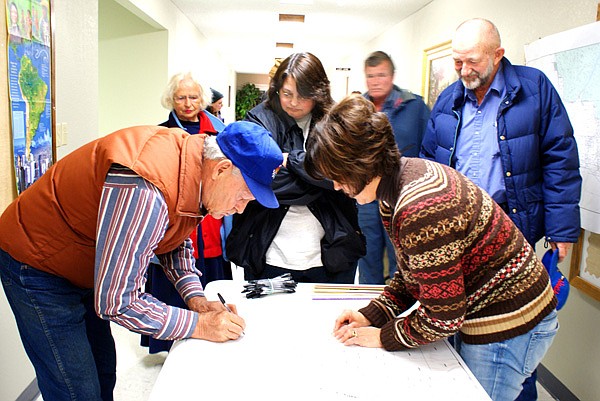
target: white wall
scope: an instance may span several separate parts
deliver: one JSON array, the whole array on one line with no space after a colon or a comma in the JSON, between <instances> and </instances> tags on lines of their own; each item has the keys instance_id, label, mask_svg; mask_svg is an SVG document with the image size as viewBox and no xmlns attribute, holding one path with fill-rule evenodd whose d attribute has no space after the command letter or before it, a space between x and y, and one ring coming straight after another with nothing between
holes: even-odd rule
<instances>
[{"instance_id":1,"label":"white wall","mask_svg":"<svg viewBox=\"0 0 600 401\"><path fill-rule=\"evenodd\" d=\"M395 84L421 95L423 50L451 39L456 26L468 18L481 17L489 19L497 25L501 33L503 46L506 50L506 55L513 63L524 64L524 45L545 36L596 21L597 0L575 0L571 1L555 0L509 0L503 1L481 0L435 0L417 12L373 40L362 49L358 49L353 58L346 60L351 69L350 80L352 89L366 90L363 71L364 60L369 53L376 50L382 50L392 55L396 68Z\"/></svg>"},{"instance_id":2,"label":"white wall","mask_svg":"<svg viewBox=\"0 0 600 401\"><path fill-rule=\"evenodd\" d=\"M35 372L26 355L19 336L15 320L3 290L2 286L0 287L0 328L2 335L2 347L0 347L0 389L0 399L5 400L15 400L32 381L35 377Z\"/></svg>"},{"instance_id":3,"label":"white wall","mask_svg":"<svg viewBox=\"0 0 600 401\"><path fill-rule=\"evenodd\" d=\"M160 96L168 79L168 31L149 24L136 16L113 0L99 0L99 123L100 133L104 135L125 127L140 125L154 125L165 121L168 113L160 104Z\"/></svg>"},{"instance_id":4,"label":"white wall","mask_svg":"<svg viewBox=\"0 0 600 401\"><path fill-rule=\"evenodd\" d=\"M55 89L56 123L66 123L68 127L68 136L67 145L57 148L57 158L59 159L88 142L98 137L98 8L97 3L86 0L73 0L68 2L53 2L55 23L54 28L55 60Z\"/></svg>"},{"instance_id":5,"label":"white wall","mask_svg":"<svg viewBox=\"0 0 600 401\"><path fill-rule=\"evenodd\" d=\"M206 39L195 27L184 14L169 1L159 0L114 0L154 27L165 29L168 33L167 74L158 93L158 102L169 77L178 72L191 70L201 80L204 88L214 87L227 97L228 87L231 86L231 107L227 106L227 99L221 111L226 121L231 123L235 118L235 112L234 108L235 100L235 73L219 54L217 47L210 43ZM168 115L165 110L162 115Z\"/></svg>"}]
</instances>

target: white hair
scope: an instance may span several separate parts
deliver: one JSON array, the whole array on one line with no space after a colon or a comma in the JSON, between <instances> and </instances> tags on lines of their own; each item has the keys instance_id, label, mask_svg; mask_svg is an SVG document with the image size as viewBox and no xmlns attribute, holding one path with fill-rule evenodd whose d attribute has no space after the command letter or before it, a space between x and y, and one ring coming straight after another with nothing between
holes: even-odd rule
<instances>
[{"instance_id":1,"label":"white hair","mask_svg":"<svg viewBox=\"0 0 600 401\"><path fill-rule=\"evenodd\" d=\"M200 108L205 109L207 105L211 103L211 95L210 91L205 91L203 86L198 79L195 78L192 72L180 72L171 77L167 85L161 98L161 105L166 109L172 111L174 108L174 94L179 88L180 83L185 80L190 80L199 86Z\"/></svg>"},{"instance_id":2,"label":"white hair","mask_svg":"<svg viewBox=\"0 0 600 401\"><path fill-rule=\"evenodd\" d=\"M216 139L216 136L212 135L211 136L207 136L205 140L203 154L203 158L210 160L228 159L223 153L220 148ZM234 165L231 159L234 168L233 170L234 174L239 174L241 173L238 167Z\"/></svg>"}]
</instances>

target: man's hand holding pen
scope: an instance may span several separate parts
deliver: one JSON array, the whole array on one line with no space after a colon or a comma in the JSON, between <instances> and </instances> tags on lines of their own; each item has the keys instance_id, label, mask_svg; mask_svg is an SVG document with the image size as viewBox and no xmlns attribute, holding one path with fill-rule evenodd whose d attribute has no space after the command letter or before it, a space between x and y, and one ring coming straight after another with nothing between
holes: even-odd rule
<instances>
[{"instance_id":1,"label":"man's hand holding pen","mask_svg":"<svg viewBox=\"0 0 600 401\"><path fill-rule=\"evenodd\" d=\"M237 315L237 310L235 305L225 305L219 301L206 301L206 299L195 299L200 297L195 297L187 303L191 310L198 312L198 319L192 338L204 339L215 342L223 342L237 339L243 334L245 327L245 323L244 319Z\"/></svg>"}]
</instances>

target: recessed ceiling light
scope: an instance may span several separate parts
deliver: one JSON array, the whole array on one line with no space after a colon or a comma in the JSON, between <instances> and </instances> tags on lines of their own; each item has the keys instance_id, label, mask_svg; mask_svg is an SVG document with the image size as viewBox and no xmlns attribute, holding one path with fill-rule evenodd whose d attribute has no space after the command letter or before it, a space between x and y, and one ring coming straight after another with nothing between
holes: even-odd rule
<instances>
[{"instance_id":1,"label":"recessed ceiling light","mask_svg":"<svg viewBox=\"0 0 600 401\"><path fill-rule=\"evenodd\" d=\"M305 17L305 15L297 14L279 14L279 21L282 22L297 22L304 23Z\"/></svg>"},{"instance_id":2,"label":"recessed ceiling light","mask_svg":"<svg viewBox=\"0 0 600 401\"><path fill-rule=\"evenodd\" d=\"M311 5L313 4L313 0L280 0L280 4L284 4L301 5Z\"/></svg>"},{"instance_id":3,"label":"recessed ceiling light","mask_svg":"<svg viewBox=\"0 0 600 401\"><path fill-rule=\"evenodd\" d=\"M294 44L293 43L277 42L276 43L276 47L281 48L293 48L294 46Z\"/></svg>"}]
</instances>

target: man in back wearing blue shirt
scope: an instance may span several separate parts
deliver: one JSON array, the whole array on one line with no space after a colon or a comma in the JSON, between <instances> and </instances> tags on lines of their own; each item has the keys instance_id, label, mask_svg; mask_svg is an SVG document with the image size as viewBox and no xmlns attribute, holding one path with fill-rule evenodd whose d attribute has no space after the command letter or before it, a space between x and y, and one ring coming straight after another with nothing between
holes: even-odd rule
<instances>
[{"instance_id":1,"label":"man in back wearing blue shirt","mask_svg":"<svg viewBox=\"0 0 600 401\"><path fill-rule=\"evenodd\" d=\"M577 241L580 229L579 203L581 190L581 180L577 147L569 118L557 92L545 75L534 68L513 65L505 58L498 30L492 22L482 19L464 21L457 29L452 42L452 56L460 79L442 92L434 105L422 145L421 156L453 167L465 175L490 194L514 222L533 247L543 236L553 249L558 249L560 262L566 257L573 243ZM537 399L534 370L530 379L525 381L519 401Z\"/></svg>"},{"instance_id":2,"label":"man in back wearing blue shirt","mask_svg":"<svg viewBox=\"0 0 600 401\"><path fill-rule=\"evenodd\" d=\"M373 102L377 111L385 113L392 127L397 145L403 156L418 157L422 139L426 128L429 115L429 110L421 97L409 91L394 85L395 67L391 57L383 51L375 51L369 55L364 64L367 90L364 97ZM378 201L363 205L358 205L358 213L359 225L366 238L367 244L367 254L359 260L359 283L364 284L384 284L384 255L386 248L390 277L396 270L395 252L381 221Z\"/></svg>"}]
</instances>

